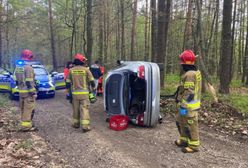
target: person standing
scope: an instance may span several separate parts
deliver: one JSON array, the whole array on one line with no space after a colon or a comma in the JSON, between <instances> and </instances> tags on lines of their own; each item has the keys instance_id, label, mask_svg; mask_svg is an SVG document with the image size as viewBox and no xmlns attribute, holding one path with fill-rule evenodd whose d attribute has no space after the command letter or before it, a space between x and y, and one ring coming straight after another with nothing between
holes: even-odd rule
<instances>
[{"instance_id":1,"label":"person standing","mask_svg":"<svg viewBox=\"0 0 248 168\"><path fill-rule=\"evenodd\" d=\"M31 65L29 65L24 62L23 64L19 65L16 66L15 75L16 82L19 92L19 100L21 112L21 121L20 123L21 129L19 130L24 131L33 131L38 130L33 125L32 121L34 114L35 105L35 101L37 97L37 95L35 87L35 77L34 70ZM29 61L33 60L33 55L32 51L26 49L21 52L21 60L25 61Z\"/></svg>"},{"instance_id":2,"label":"person standing","mask_svg":"<svg viewBox=\"0 0 248 168\"><path fill-rule=\"evenodd\" d=\"M63 71L64 73L64 80L66 80L66 76L67 77L69 73L69 69L73 67L73 65L72 61L68 61L66 65L66 66Z\"/></svg>"},{"instance_id":3,"label":"person standing","mask_svg":"<svg viewBox=\"0 0 248 168\"><path fill-rule=\"evenodd\" d=\"M93 65L91 65L90 70L94 78L94 80L96 88L98 87L98 82L99 78L103 75L100 69L99 61L97 59ZM94 93L95 97L97 93L96 94L96 90Z\"/></svg>"},{"instance_id":4,"label":"person standing","mask_svg":"<svg viewBox=\"0 0 248 168\"><path fill-rule=\"evenodd\" d=\"M180 138L174 142L177 146L182 147L182 152L187 153L193 153L199 151L200 142L199 138L198 117L198 112L200 108L201 102L200 103L201 96L201 92L202 78L201 73L194 64L196 57L192 50L185 50L180 56L180 63L184 72L184 73L181 77L181 84L179 87L177 100L179 109L176 115L176 124L179 130Z\"/></svg>"},{"instance_id":5,"label":"person standing","mask_svg":"<svg viewBox=\"0 0 248 168\"><path fill-rule=\"evenodd\" d=\"M91 130L90 128L90 124L89 103L89 96L88 83L90 83L91 87L95 92L95 86L94 79L89 69L84 66L84 64L86 59L83 55L78 53L74 57L74 67L69 70L69 73L66 80L66 85L67 89L71 89L72 95L73 116L73 122L72 126L75 128L79 128L81 122L82 130L83 132L87 132Z\"/></svg>"}]
</instances>

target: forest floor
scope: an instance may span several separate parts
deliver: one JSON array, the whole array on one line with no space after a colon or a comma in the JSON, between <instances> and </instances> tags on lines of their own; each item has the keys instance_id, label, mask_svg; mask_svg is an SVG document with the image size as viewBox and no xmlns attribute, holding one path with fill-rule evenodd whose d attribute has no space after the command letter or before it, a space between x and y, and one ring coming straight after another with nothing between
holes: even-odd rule
<instances>
[{"instance_id":1,"label":"forest floor","mask_svg":"<svg viewBox=\"0 0 248 168\"><path fill-rule=\"evenodd\" d=\"M97 102L90 107L91 115L92 131L85 133L71 127L71 119L72 109L71 104L65 100L64 91L61 90L56 93L55 99L43 99L37 101L36 112L34 119L35 125L39 128L39 132L29 133L25 133L15 132L15 127L19 118L19 113L18 108L14 107L8 108L1 108L0 129L0 164L4 167L82 167L109 167L129 167L142 167L146 168L165 167L200 167L204 168L209 167L222 167L228 168L239 167L244 168L248 167L248 162L247 158L248 154L247 117L237 111L233 108L223 103L217 104L211 104L206 101L200 113L200 131L201 145L200 152L192 154L183 154L180 149L174 145L174 140L178 139L178 134L173 115L174 105L173 100L165 100L161 101L162 111L166 113L163 123L154 128L146 128L129 125L128 129L121 131L114 131L108 128L108 124L105 121L106 116L103 109L103 101L100 96ZM17 106L19 102L12 102Z\"/></svg>"}]
</instances>

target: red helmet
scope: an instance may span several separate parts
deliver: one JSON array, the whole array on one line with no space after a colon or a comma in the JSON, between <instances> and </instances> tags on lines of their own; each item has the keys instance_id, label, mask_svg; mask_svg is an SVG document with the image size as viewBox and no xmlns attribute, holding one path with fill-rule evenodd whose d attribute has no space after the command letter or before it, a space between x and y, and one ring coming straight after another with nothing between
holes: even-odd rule
<instances>
[{"instance_id":1,"label":"red helmet","mask_svg":"<svg viewBox=\"0 0 248 168\"><path fill-rule=\"evenodd\" d=\"M22 49L21 55L21 59L26 60L32 60L33 59L33 55L32 51L31 51L27 49L23 50Z\"/></svg>"},{"instance_id":2,"label":"red helmet","mask_svg":"<svg viewBox=\"0 0 248 168\"><path fill-rule=\"evenodd\" d=\"M79 53L78 53L74 55L74 59L80 60L81 62L85 62L87 60L85 56Z\"/></svg>"},{"instance_id":3,"label":"red helmet","mask_svg":"<svg viewBox=\"0 0 248 168\"><path fill-rule=\"evenodd\" d=\"M180 58L180 64L194 65L196 57L192 50L186 50L179 56Z\"/></svg>"}]
</instances>

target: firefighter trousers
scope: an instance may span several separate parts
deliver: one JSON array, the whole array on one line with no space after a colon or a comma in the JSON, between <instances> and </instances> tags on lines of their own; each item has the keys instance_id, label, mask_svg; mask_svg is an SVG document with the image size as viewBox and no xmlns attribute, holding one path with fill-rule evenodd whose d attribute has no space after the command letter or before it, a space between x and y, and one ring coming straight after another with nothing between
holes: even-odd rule
<instances>
[{"instance_id":1,"label":"firefighter trousers","mask_svg":"<svg viewBox=\"0 0 248 168\"><path fill-rule=\"evenodd\" d=\"M176 125L177 125L180 136L180 140L187 142L188 146L192 148L198 149L199 145L200 147L199 134L198 117L198 111L189 111L187 115L183 116L181 116L178 112L176 115Z\"/></svg>"},{"instance_id":2,"label":"firefighter trousers","mask_svg":"<svg viewBox=\"0 0 248 168\"><path fill-rule=\"evenodd\" d=\"M35 98L33 96L29 95L26 97L22 97L20 96L19 100L21 112L21 122L20 124L22 128L31 128L32 126L32 119L34 114L35 102Z\"/></svg>"},{"instance_id":3,"label":"firefighter trousers","mask_svg":"<svg viewBox=\"0 0 248 168\"><path fill-rule=\"evenodd\" d=\"M79 127L81 122L81 124L83 129L90 129L90 122L89 105L89 100L87 99L75 99L74 97L72 102L73 108L73 126L75 127Z\"/></svg>"}]
</instances>

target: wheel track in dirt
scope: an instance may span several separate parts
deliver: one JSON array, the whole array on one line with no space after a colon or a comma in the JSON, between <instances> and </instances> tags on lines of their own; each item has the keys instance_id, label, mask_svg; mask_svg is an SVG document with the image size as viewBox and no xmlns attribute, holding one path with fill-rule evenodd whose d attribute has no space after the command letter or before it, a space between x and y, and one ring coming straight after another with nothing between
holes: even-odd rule
<instances>
[{"instance_id":1,"label":"wheel track in dirt","mask_svg":"<svg viewBox=\"0 0 248 168\"><path fill-rule=\"evenodd\" d=\"M36 124L39 129L39 133L54 149L59 151L62 158L66 160L69 166L67 167L153 167L200 167L204 168L209 167L244 167L248 167L248 149L247 144L240 143L223 136L217 134L210 130L200 132L202 146L200 152L193 154L184 154L172 143L178 136L175 123L167 119L163 124L159 125L155 128L143 128L130 125L128 129L124 131L113 131L108 128L108 123L105 122L105 114L103 110L103 102L101 98L94 104L90 107L91 115L92 131L84 134L78 129L76 130L71 127L71 121L72 107L65 99L63 89L56 93L55 99L45 99L37 101L37 111L34 119Z\"/></svg>"}]
</instances>

